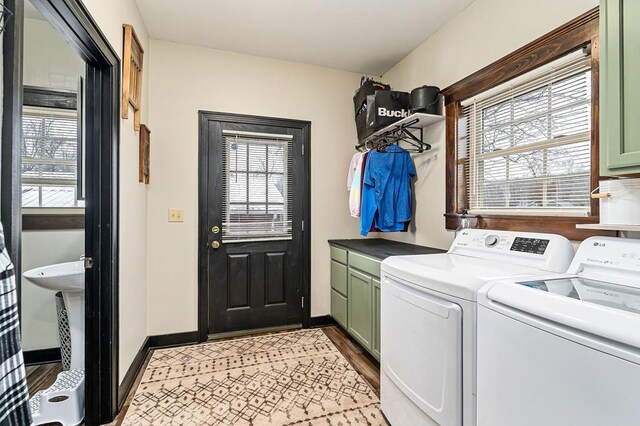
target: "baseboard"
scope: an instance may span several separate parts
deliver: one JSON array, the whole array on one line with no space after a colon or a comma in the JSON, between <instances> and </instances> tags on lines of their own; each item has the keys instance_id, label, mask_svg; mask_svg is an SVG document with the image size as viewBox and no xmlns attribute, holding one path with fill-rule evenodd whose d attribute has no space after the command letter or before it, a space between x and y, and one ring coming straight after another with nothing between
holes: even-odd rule
<instances>
[{"instance_id":1,"label":"baseboard","mask_svg":"<svg viewBox=\"0 0 640 426\"><path fill-rule=\"evenodd\" d=\"M153 349L183 345L198 342L198 331L149 336L145 340L126 373L118 389L118 404L120 410L125 402L140 372L149 353Z\"/></svg>"},{"instance_id":2,"label":"baseboard","mask_svg":"<svg viewBox=\"0 0 640 426\"><path fill-rule=\"evenodd\" d=\"M184 345L199 342L199 335L198 331L190 331L192 332L187 332L150 336L148 338L150 348L160 348L167 347Z\"/></svg>"},{"instance_id":3,"label":"baseboard","mask_svg":"<svg viewBox=\"0 0 640 426\"><path fill-rule=\"evenodd\" d=\"M136 355L118 388L118 411L120 411L130 392L150 350L149 341L149 337L147 337Z\"/></svg>"},{"instance_id":4,"label":"baseboard","mask_svg":"<svg viewBox=\"0 0 640 426\"><path fill-rule=\"evenodd\" d=\"M50 363L61 362L61 351L59 347L53 348L25 351L23 352L24 360L25 365L29 366Z\"/></svg>"},{"instance_id":5,"label":"baseboard","mask_svg":"<svg viewBox=\"0 0 640 426\"><path fill-rule=\"evenodd\" d=\"M336 322L334 318L329 315L325 315L323 316L311 317L309 321L309 328L314 328L332 325L336 324Z\"/></svg>"}]
</instances>

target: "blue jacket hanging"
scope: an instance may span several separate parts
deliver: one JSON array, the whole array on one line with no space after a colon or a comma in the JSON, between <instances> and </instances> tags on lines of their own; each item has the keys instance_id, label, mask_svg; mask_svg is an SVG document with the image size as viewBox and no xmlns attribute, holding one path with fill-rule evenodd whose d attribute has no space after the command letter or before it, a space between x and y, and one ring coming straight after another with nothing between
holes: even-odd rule
<instances>
[{"instance_id":1,"label":"blue jacket hanging","mask_svg":"<svg viewBox=\"0 0 640 426\"><path fill-rule=\"evenodd\" d=\"M417 175L409 152L396 145L389 145L385 152L371 151L368 156L364 176L362 195L361 218L361 235L366 236L373 225L377 229L383 232L401 231L411 219L411 178Z\"/></svg>"}]
</instances>

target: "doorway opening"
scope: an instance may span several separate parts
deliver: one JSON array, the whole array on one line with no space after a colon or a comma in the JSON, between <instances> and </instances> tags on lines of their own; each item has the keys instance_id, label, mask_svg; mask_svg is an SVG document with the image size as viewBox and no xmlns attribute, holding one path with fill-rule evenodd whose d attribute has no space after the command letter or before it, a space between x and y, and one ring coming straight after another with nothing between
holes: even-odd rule
<instances>
[{"instance_id":1,"label":"doorway opening","mask_svg":"<svg viewBox=\"0 0 640 426\"><path fill-rule=\"evenodd\" d=\"M36 232L66 227L85 234L73 240L79 247L78 259L83 253L85 301L79 305L80 316L84 315L83 360L85 375L85 423L89 425L105 423L113 419L118 409L118 193L119 97L120 63L118 57L82 3L77 0L31 0L27 6L23 0L5 0L4 5L13 12L3 35L3 110L1 152L1 218L5 226L5 238L15 266L19 303L23 302L25 280L21 278L25 270L21 253L32 241L23 236L23 231ZM42 22L26 23L34 28L47 25L66 45L80 63L79 70L65 80L63 71L49 81L38 80L37 73L26 75L28 71L38 70L38 65L26 63L23 57L25 26L25 5L28 13ZM48 52L40 52L38 59L44 58ZM66 212L55 209L71 208Z\"/></svg>"},{"instance_id":2,"label":"doorway opening","mask_svg":"<svg viewBox=\"0 0 640 426\"><path fill-rule=\"evenodd\" d=\"M199 250L198 320L200 340L276 328L308 327L310 313L310 185L309 166L310 122L304 121L201 111L199 119Z\"/></svg>"},{"instance_id":3,"label":"doorway opening","mask_svg":"<svg viewBox=\"0 0 640 426\"><path fill-rule=\"evenodd\" d=\"M46 267L75 261L75 275L68 279L84 283L80 258L85 254L85 202L82 187L82 172L85 162L82 153L83 136L84 87L86 63L33 6L30 0L25 0L23 55L23 95L21 149L21 209L22 213L21 254L21 320L23 351L27 365L62 361L63 370L84 368L84 286L76 285L73 290L64 287L67 281L58 285L42 282L28 271L36 269L46 276ZM71 367L71 350L73 346L75 359ZM72 343L71 329L74 334Z\"/></svg>"}]
</instances>

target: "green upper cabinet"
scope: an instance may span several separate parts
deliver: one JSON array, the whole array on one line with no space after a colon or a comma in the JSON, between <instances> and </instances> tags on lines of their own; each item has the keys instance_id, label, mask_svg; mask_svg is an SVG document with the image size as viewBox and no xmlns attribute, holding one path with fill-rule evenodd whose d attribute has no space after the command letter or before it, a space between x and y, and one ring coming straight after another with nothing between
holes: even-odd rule
<instances>
[{"instance_id":1,"label":"green upper cabinet","mask_svg":"<svg viewBox=\"0 0 640 426\"><path fill-rule=\"evenodd\" d=\"M640 173L640 16L640 0L600 0L600 35L601 42L600 67L600 174L604 176Z\"/></svg>"}]
</instances>

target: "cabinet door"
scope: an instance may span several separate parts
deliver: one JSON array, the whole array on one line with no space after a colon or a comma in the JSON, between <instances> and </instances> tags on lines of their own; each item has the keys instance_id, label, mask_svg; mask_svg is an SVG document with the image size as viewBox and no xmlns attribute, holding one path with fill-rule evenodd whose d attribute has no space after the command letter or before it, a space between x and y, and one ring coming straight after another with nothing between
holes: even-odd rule
<instances>
[{"instance_id":1,"label":"cabinet door","mask_svg":"<svg viewBox=\"0 0 640 426\"><path fill-rule=\"evenodd\" d=\"M336 260L331 260L331 267L330 271L331 287L338 292L344 296L348 296L347 283L347 267L344 265L335 261Z\"/></svg>"},{"instance_id":2,"label":"cabinet door","mask_svg":"<svg viewBox=\"0 0 640 426\"><path fill-rule=\"evenodd\" d=\"M636 173L640 172L640 121L637 117L640 106L640 56L638 49L640 42L640 1L601 0L600 5L601 26L600 83L600 106L601 116L600 127L601 175L612 175Z\"/></svg>"},{"instance_id":3,"label":"cabinet door","mask_svg":"<svg viewBox=\"0 0 640 426\"><path fill-rule=\"evenodd\" d=\"M380 328L381 315L380 317L381 307L380 302L381 292L380 281L376 279L373 279L373 335L372 354L380 361Z\"/></svg>"},{"instance_id":4,"label":"cabinet door","mask_svg":"<svg viewBox=\"0 0 640 426\"><path fill-rule=\"evenodd\" d=\"M372 307L373 303L373 278L352 268L349 268L348 289L348 331L359 343L369 351L372 349L373 327Z\"/></svg>"},{"instance_id":5,"label":"cabinet door","mask_svg":"<svg viewBox=\"0 0 640 426\"><path fill-rule=\"evenodd\" d=\"M348 326L347 298L333 289L331 291L331 315L342 327L347 328Z\"/></svg>"}]
</instances>

